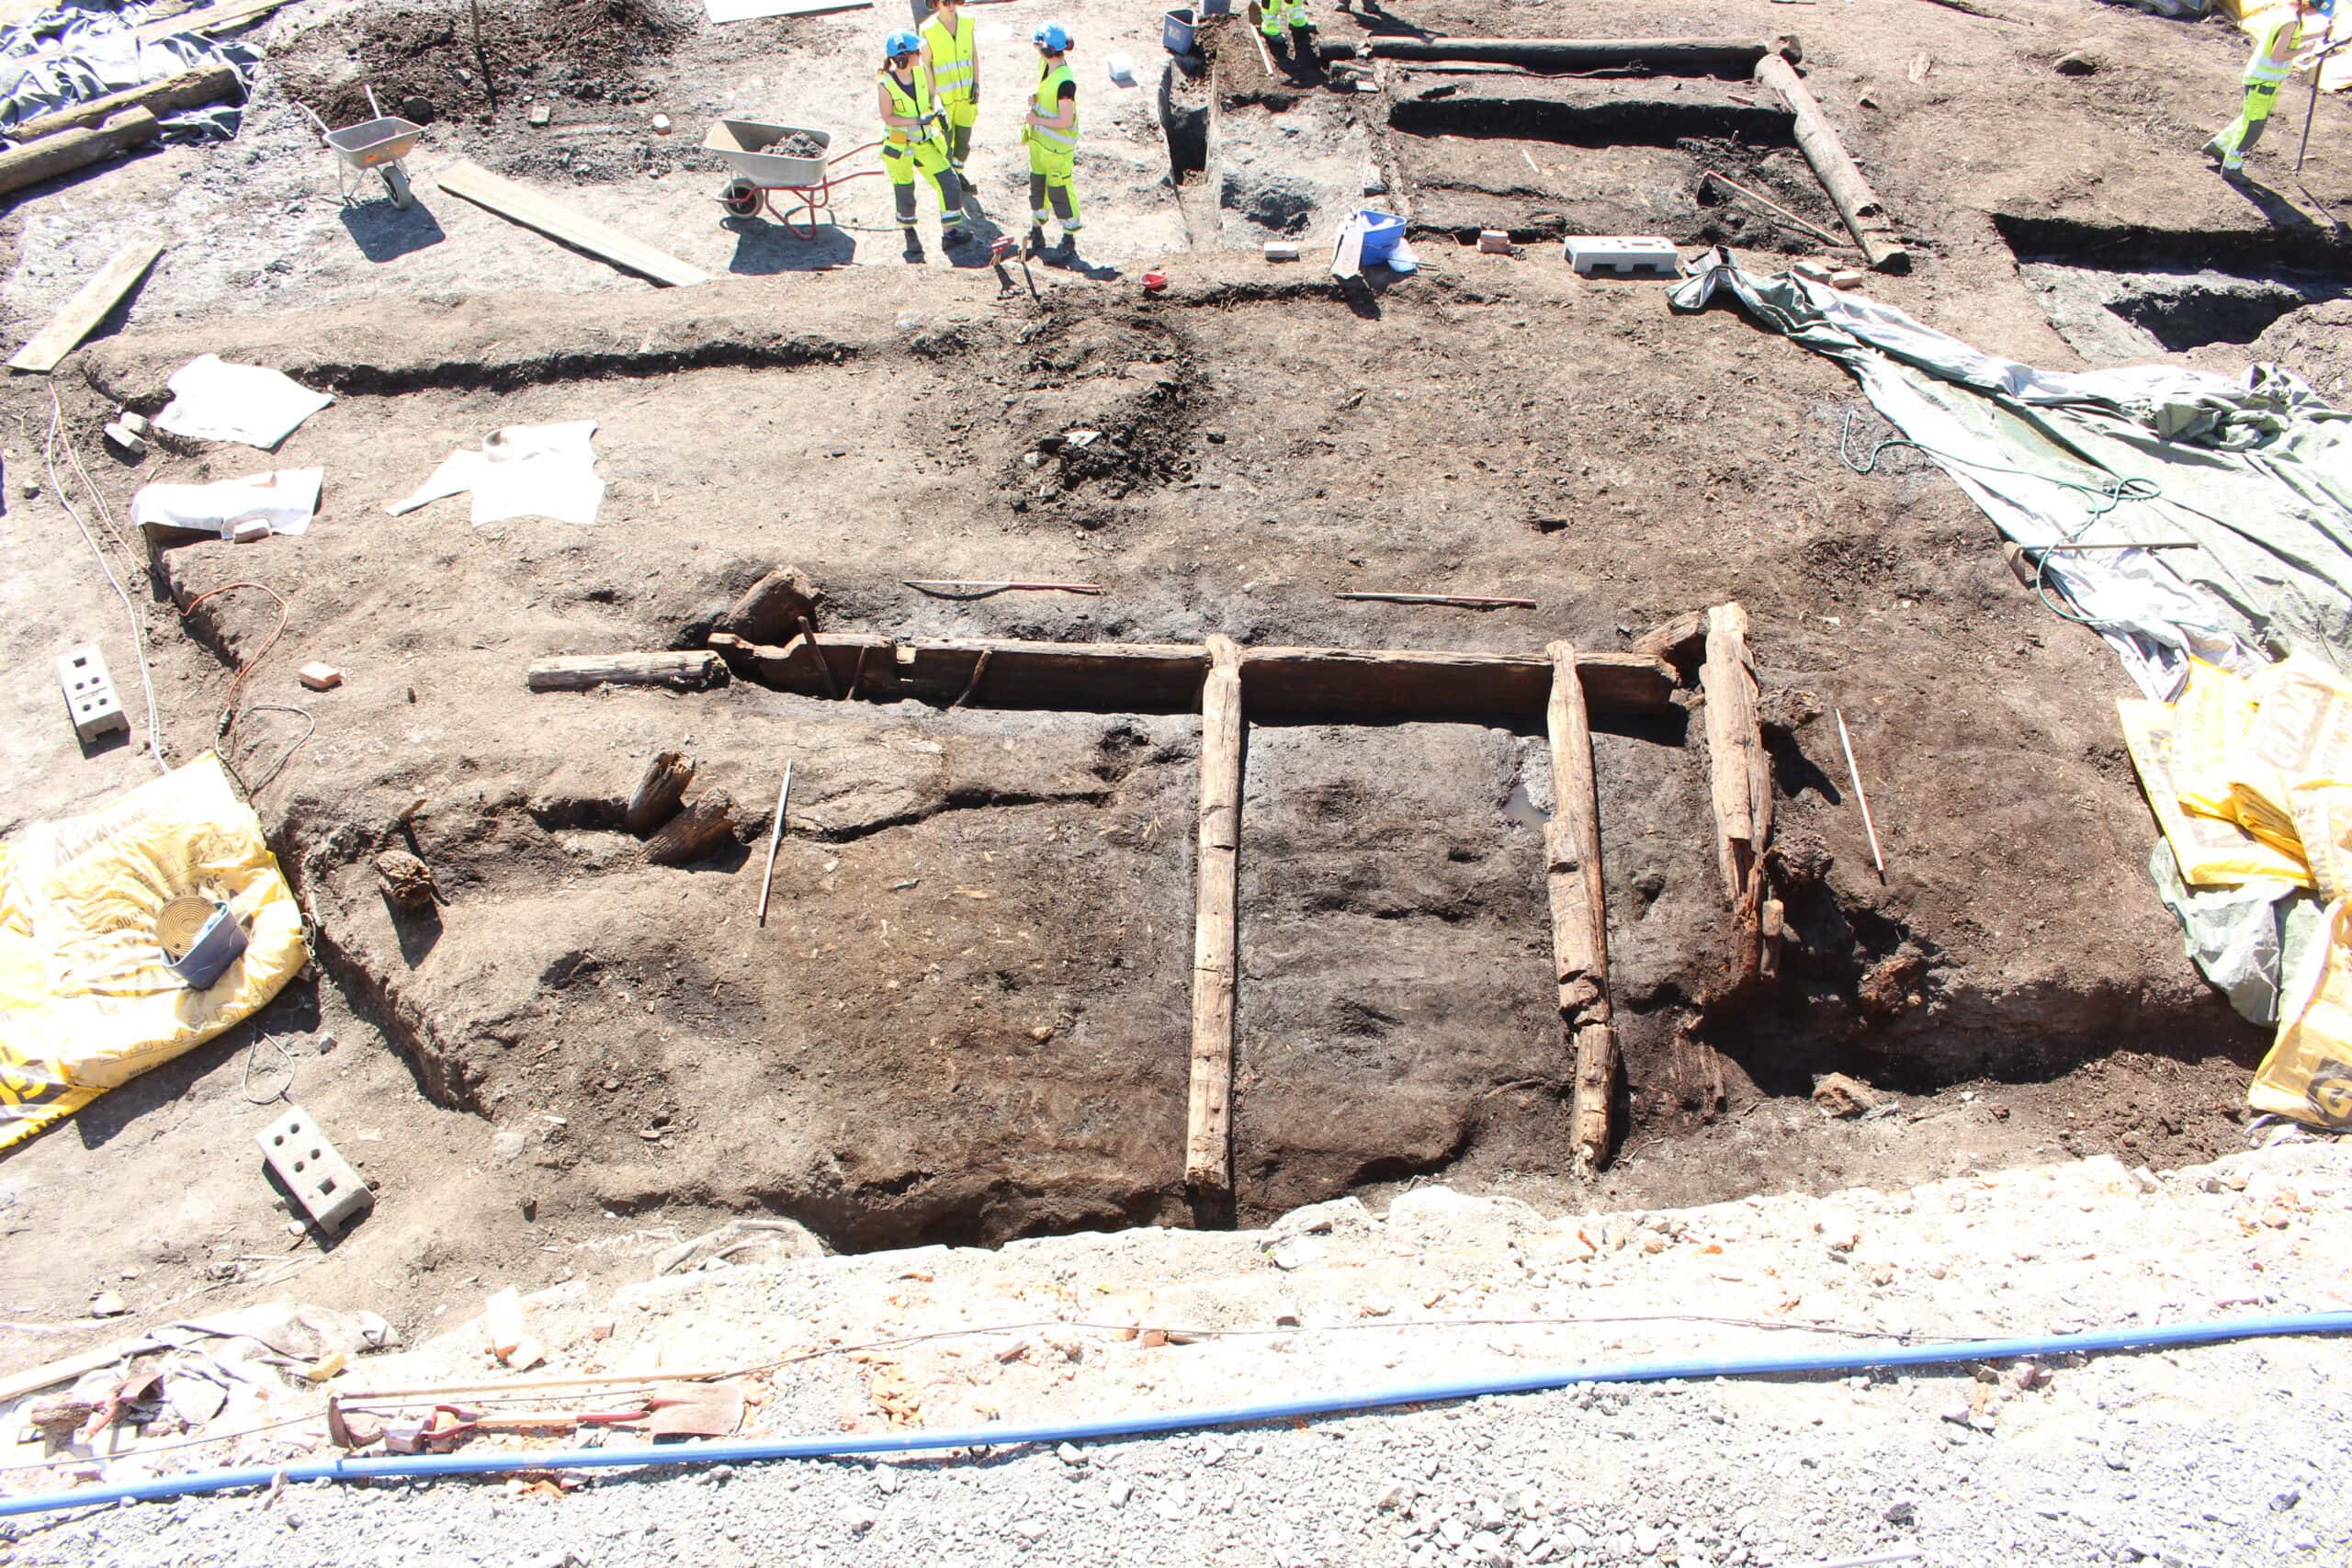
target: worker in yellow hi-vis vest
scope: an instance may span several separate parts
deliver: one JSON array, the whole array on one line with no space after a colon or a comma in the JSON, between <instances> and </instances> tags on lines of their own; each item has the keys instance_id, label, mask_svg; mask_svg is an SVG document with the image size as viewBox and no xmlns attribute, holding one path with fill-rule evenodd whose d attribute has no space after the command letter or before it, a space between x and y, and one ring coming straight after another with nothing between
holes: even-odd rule
<instances>
[{"instance_id":1,"label":"worker in yellow hi-vis vest","mask_svg":"<svg viewBox=\"0 0 2352 1568\"><path fill-rule=\"evenodd\" d=\"M1039 78L1023 128L1030 169L1029 192L1033 220L1029 239L1034 245L1043 245L1043 227L1050 216L1058 220L1063 232L1057 253L1064 256L1074 254L1081 220L1079 199L1072 184L1078 136L1077 87L1066 57L1072 44L1068 29L1058 23L1044 23L1033 31L1033 40L1041 57Z\"/></svg>"},{"instance_id":2,"label":"worker in yellow hi-vis vest","mask_svg":"<svg viewBox=\"0 0 2352 1568\"><path fill-rule=\"evenodd\" d=\"M928 72L933 91L947 118L948 160L958 175L964 174L979 101L979 76L974 24L963 12L962 0L930 0L932 14L919 29L922 40L922 65Z\"/></svg>"},{"instance_id":3,"label":"worker in yellow hi-vis vest","mask_svg":"<svg viewBox=\"0 0 2352 1568\"><path fill-rule=\"evenodd\" d=\"M971 211L962 183L950 164L946 146L945 116L934 96L930 76L921 64L922 41L912 30L894 31L885 42L886 65L877 73L877 105L887 131L881 152L884 167L893 183L896 215L905 237L908 255L919 257L922 250L916 230L915 178L919 172L933 184L941 204L944 246L953 247L971 240L966 223L978 220Z\"/></svg>"},{"instance_id":4,"label":"worker in yellow hi-vis vest","mask_svg":"<svg viewBox=\"0 0 2352 1568\"><path fill-rule=\"evenodd\" d=\"M2219 158L2225 175L2241 170L2245 155L2261 138L2278 91L2298 70L2313 63L2327 36L2335 0L2290 0L2289 4L2261 17L2254 52L2241 78L2246 91L2240 117L2203 146L2204 153Z\"/></svg>"}]
</instances>

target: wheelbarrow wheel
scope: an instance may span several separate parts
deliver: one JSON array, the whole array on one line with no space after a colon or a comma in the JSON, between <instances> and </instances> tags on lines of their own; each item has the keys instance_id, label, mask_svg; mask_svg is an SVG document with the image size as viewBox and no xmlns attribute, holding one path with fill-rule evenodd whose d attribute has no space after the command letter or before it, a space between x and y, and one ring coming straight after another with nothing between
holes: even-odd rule
<instances>
[{"instance_id":1,"label":"wheelbarrow wheel","mask_svg":"<svg viewBox=\"0 0 2352 1568\"><path fill-rule=\"evenodd\" d=\"M384 165L379 172L396 208L406 209L413 206L413 193L404 171L397 162Z\"/></svg>"},{"instance_id":2,"label":"wheelbarrow wheel","mask_svg":"<svg viewBox=\"0 0 2352 1568\"><path fill-rule=\"evenodd\" d=\"M719 198L724 209L730 217L747 219L757 215L763 204L763 193L750 179L739 176L728 185Z\"/></svg>"}]
</instances>

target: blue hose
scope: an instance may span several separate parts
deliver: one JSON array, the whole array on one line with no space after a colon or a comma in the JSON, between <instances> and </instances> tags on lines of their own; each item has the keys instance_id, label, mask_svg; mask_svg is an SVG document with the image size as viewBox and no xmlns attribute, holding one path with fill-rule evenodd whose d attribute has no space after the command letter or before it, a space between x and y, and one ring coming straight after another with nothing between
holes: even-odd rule
<instances>
[{"instance_id":1,"label":"blue hose","mask_svg":"<svg viewBox=\"0 0 2352 1568\"><path fill-rule=\"evenodd\" d=\"M282 1476L290 1483L493 1475L511 1472L713 1464L1112 1439L1559 1389L1577 1384L1836 1373L2049 1356L2171 1348L2270 1337L2352 1333L2352 1310L2193 1322L2181 1325L1792 1355L1757 1356L1569 1368L1516 1375L1324 1395L1280 1402L1040 1425L684 1443L654 1447L357 1459L197 1472L0 1500L0 1517L127 1501L151 1502L266 1485Z\"/></svg>"}]
</instances>

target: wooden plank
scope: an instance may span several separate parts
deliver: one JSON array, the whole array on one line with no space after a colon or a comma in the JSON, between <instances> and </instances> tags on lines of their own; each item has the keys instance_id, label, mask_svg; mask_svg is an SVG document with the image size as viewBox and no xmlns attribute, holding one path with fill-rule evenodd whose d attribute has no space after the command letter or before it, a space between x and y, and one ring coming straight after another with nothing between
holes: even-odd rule
<instances>
[{"instance_id":1,"label":"wooden plank","mask_svg":"<svg viewBox=\"0 0 2352 1568\"><path fill-rule=\"evenodd\" d=\"M66 130L0 153L0 194L14 192L114 156L154 139L159 131L155 116L141 107L122 112L99 127Z\"/></svg>"},{"instance_id":2,"label":"wooden plank","mask_svg":"<svg viewBox=\"0 0 2352 1568\"><path fill-rule=\"evenodd\" d=\"M865 7L872 4L872 0L706 0L706 15L714 25L751 19L799 16Z\"/></svg>"},{"instance_id":3,"label":"wooden plank","mask_svg":"<svg viewBox=\"0 0 2352 1568\"><path fill-rule=\"evenodd\" d=\"M1757 708L1758 688L1747 644L1748 620L1744 606L1733 602L1709 610L1705 656L1701 668L1713 805L1717 827L1719 866L1735 918L1735 991L1754 983L1762 971L1766 892L1763 856L1769 841L1772 816L1771 780Z\"/></svg>"},{"instance_id":4,"label":"wooden plank","mask_svg":"<svg viewBox=\"0 0 2352 1568\"><path fill-rule=\"evenodd\" d=\"M1559 1009L1575 1063L1570 1138L1578 1165L1589 1169L1606 1165L1611 1150L1611 1118L1619 1069L1608 987L1607 930L1596 779L1587 705L1574 647L1561 640L1546 650L1554 671L1545 716L1555 806L1545 830L1546 868Z\"/></svg>"},{"instance_id":5,"label":"wooden plank","mask_svg":"<svg viewBox=\"0 0 2352 1568\"><path fill-rule=\"evenodd\" d=\"M695 691L725 683L729 672L717 653L706 650L634 652L549 658L533 661L526 676L528 688L534 692L583 690L604 684L658 684Z\"/></svg>"},{"instance_id":6,"label":"wooden plank","mask_svg":"<svg viewBox=\"0 0 2352 1568\"><path fill-rule=\"evenodd\" d=\"M1786 59L1768 53L1755 65L1756 81L1778 93L1795 116L1794 134L1800 147L1873 269L1906 273L1911 265L1907 250L1895 240L1883 206L1857 166L1824 111Z\"/></svg>"},{"instance_id":7,"label":"wooden plank","mask_svg":"<svg viewBox=\"0 0 2352 1568\"><path fill-rule=\"evenodd\" d=\"M35 336L28 342L7 364L15 370L47 374L93 331L147 272L166 247L161 241L136 241L119 251L98 273L84 285Z\"/></svg>"},{"instance_id":8,"label":"wooden plank","mask_svg":"<svg viewBox=\"0 0 2352 1568\"><path fill-rule=\"evenodd\" d=\"M1376 718L1532 719L1544 714L1550 694L1552 661L1542 656L1438 651L1282 648L1247 649L1242 671L1253 713ZM1580 654L1577 670L1591 711L1616 713L1653 712L1667 706L1677 680L1671 668L1657 659L1634 653Z\"/></svg>"},{"instance_id":9,"label":"wooden plank","mask_svg":"<svg viewBox=\"0 0 2352 1568\"><path fill-rule=\"evenodd\" d=\"M818 646L841 691L882 703L910 697L946 705L967 692L982 653L989 655L987 680L971 702L989 707L1177 713L1196 711L1209 659L1199 645L1066 644L1014 639L968 638L893 638L868 633L827 631ZM828 694L816 663L795 643L787 649L757 644L716 632L707 640L741 674L778 689L811 695Z\"/></svg>"},{"instance_id":10,"label":"wooden plank","mask_svg":"<svg viewBox=\"0 0 2352 1568\"><path fill-rule=\"evenodd\" d=\"M20 144L66 130L100 125L112 115L136 107L159 116L239 96L243 82L233 67L224 63L112 93L25 120L10 135Z\"/></svg>"},{"instance_id":11,"label":"wooden plank","mask_svg":"<svg viewBox=\"0 0 2352 1568\"><path fill-rule=\"evenodd\" d=\"M440 171L435 179L442 189L512 220L664 286L690 286L710 281L707 275L682 261L527 187L497 175L471 163L462 161Z\"/></svg>"},{"instance_id":12,"label":"wooden plank","mask_svg":"<svg viewBox=\"0 0 2352 1568\"><path fill-rule=\"evenodd\" d=\"M130 37L142 44L188 33L207 34L250 23L287 5L291 0L232 0L228 3L189 9L155 20L141 23L128 30ZM71 51L65 46L54 46L12 61L11 66L27 66L61 58ZM120 38L121 32L107 36Z\"/></svg>"},{"instance_id":13,"label":"wooden plank","mask_svg":"<svg viewBox=\"0 0 2352 1568\"><path fill-rule=\"evenodd\" d=\"M164 1348L161 1343L141 1335L55 1360L0 1379L0 1404L77 1378L128 1358Z\"/></svg>"},{"instance_id":14,"label":"wooden plank","mask_svg":"<svg viewBox=\"0 0 2352 1568\"><path fill-rule=\"evenodd\" d=\"M1724 37L1678 37L1638 39L1477 38L1440 36L1419 39L1374 38L1363 48L1372 58L1427 62L1465 61L1509 64L1555 72L1635 71L1653 75L1748 75L1771 50L1762 39ZM1343 55L1355 52L1353 47L1334 45Z\"/></svg>"},{"instance_id":15,"label":"wooden plank","mask_svg":"<svg viewBox=\"0 0 2352 1568\"><path fill-rule=\"evenodd\" d=\"M1185 1180L1192 1192L1216 1201L1231 1193L1230 1104L1238 954L1238 847L1244 733L1240 652L1229 637L1213 635L1206 644L1212 666L1202 689L1201 784L1199 804L1195 936Z\"/></svg>"}]
</instances>

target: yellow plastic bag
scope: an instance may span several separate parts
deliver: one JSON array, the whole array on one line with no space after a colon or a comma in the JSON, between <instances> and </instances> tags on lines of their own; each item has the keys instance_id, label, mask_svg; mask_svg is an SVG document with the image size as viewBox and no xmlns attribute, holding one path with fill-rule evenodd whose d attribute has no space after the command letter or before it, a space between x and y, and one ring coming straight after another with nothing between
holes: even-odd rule
<instances>
[{"instance_id":1,"label":"yellow plastic bag","mask_svg":"<svg viewBox=\"0 0 2352 1568\"><path fill-rule=\"evenodd\" d=\"M2328 1128L2352 1128L2352 901L2338 898L2327 908L2327 941L2313 945L2312 957L2282 1002L2281 1025L2273 1045L2256 1071L2247 1096L2252 1109Z\"/></svg>"},{"instance_id":2,"label":"yellow plastic bag","mask_svg":"<svg viewBox=\"0 0 2352 1568\"><path fill-rule=\"evenodd\" d=\"M2174 743L2170 774L2182 807L2190 813L2235 822L2237 816L2231 792L2229 767L2256 711L2251 681L2200 660L2191 660L2188 682L2173 711Z\"/></svg>"},{"instance_id":3,"label":"yellow plastic bag","mask_svg":"<svg viewBox=\"0 0 2352 1568\"><path fill-rule=\"evenodd\" d=\"M300 915L251 809L239 800L217 758L208 754L84 816L30 824L0 849L0 1148L10 1147L77 1111L99 1094L220 1033L265 1006L308 962ZM248 934L247 947L207 990L193 992L167 964L155 938L155 919L166 902L191 894L224 901Z\"/></svg>"},{"instance_id":4,"label":"yellow plastic bag","mask_svg":"<svg viewBox=\"0 0 2352 1568\"><path fill-rule=\"evenodd\" d=\"M2177 710L2161 704L2139 699L2119 699L2116 705L2124 738L2145 792L2177 862L2183 881L2192 886L2237 886L2265 880L2312 886L2312 871L2298 858L2259 841L2234 821L2188 813L2177 795L2178 767L2182 750L2176 734Z\"/></svg>"},{"instance_id":5,"label":"yellow plastic bag","mask_svg":"<svg viewBox=\"0 0 2352 1568\"><path fill-rule=\"evenodd\" d=\"M2352 777L2352 692L2327 670L2300 657L2268 668L2253 679L2256 713L2228 762L2232 798L2238 820L2260 839L2293 852L2303 852L2292 811L2291 787L2296 780Z\"/></svg>"}]
</instances>

